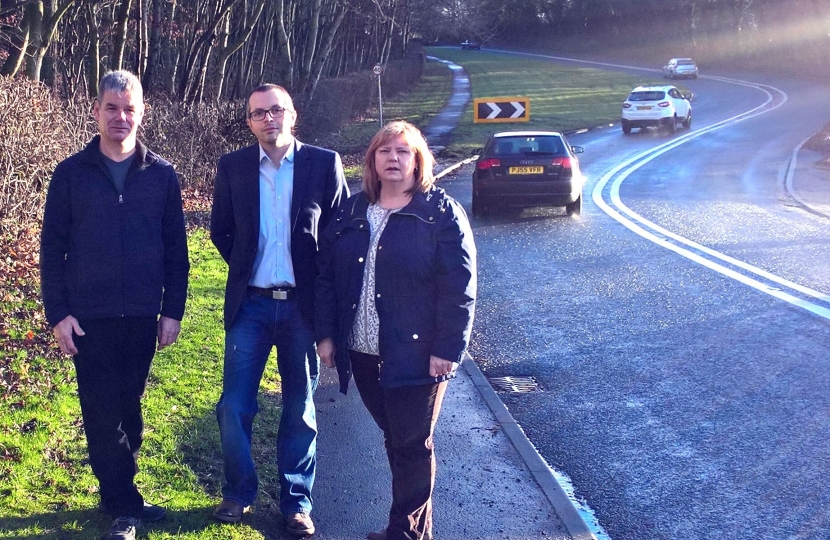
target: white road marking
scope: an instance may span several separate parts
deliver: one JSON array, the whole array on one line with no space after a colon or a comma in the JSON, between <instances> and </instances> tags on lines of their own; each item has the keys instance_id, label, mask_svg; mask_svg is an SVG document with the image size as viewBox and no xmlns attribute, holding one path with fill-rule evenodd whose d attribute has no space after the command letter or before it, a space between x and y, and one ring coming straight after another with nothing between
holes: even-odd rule
<instances>
[{"instance_id":1,"label":"white road marking","mask_svg":"<svg viewBox=\"0 0 830 540\"><path fill-rule=\"evenodd\" d=\"M607 214L635 233L652 242L719 273L764 293L830 320L830 307L796 296L791 292L797 292L825 303L830 303L830 295L823 293L782 278L753 265L741 261L671 232L638 214L625 205L620 198L620 186L630 174L659 156L691 140L735 123L776 109L787 101L786 93L776 88L752 83L719 77L712 77L725 82L753 87L767 93L767 100L760 106L707 127L681 136L630 158L607 172L596 185L592 194L593 201ZM613 178L609 194L611 201L618 211L605 202L602 196L604 189ZM782 98L780 102L772 105L773 96L770 90L779 94ZM763 281L738 272L735 267L767 281ZM731 266L731 268L712 260L719 260Z\"/></svg>"}]
</instances>

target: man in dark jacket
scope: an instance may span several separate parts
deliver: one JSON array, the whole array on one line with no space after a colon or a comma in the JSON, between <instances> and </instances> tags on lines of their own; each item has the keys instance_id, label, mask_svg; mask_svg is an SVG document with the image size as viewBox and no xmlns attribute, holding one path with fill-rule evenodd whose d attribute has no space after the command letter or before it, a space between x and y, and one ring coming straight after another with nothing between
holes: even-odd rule
<instances>
[{"instance_id":1,"label":"man in dark jacket","mask_svg":"<svg viewBox=\"0 0 830 540\"><path fill-rule=\"evenodd\" d=\"M45 313L62 352L73 355L90 462L100 486L101 509L115 517L106 539L134 540L139 520L152 521L164 518L165 509L145 502L133 482L144 431L140 399L144 393L154 352L176 342L185 305L189 267L180 185L172 166L137 141L137 131L144 113L143 92L139 80L129 72L108 72L100 81L93 112L100 132L82 151L59 163L53 175L47 195L41 241L41 283Z\"/></svg>"},{"instance_id":2,"label":"man in dark jacket","mask_svg":"<svg viewBox=\"0 0 830 540\"><path fill-rule=\"evenodd\" d=\"M257 496L258 480L251 454L252 421L257 411L257 393L268 355L276 346L283 405L277 440L280 506L289 535L304 536L314 533L311 492L316 472L316 423L313 395L318 380L319 366L314 343L313 314L318 232L324 230L340 201L349 195L339 154L299 142L292 134L297 115L287 90L275 85L264 85L252 91L247 106L248 125L259 143L222 156L218 165L211 220L211 239L228 265L224 312L225 344L223 393L215 410L221 433L225 478L222 503L214 510L214 519L236 524Z\"/></svg>"}]
</instances>

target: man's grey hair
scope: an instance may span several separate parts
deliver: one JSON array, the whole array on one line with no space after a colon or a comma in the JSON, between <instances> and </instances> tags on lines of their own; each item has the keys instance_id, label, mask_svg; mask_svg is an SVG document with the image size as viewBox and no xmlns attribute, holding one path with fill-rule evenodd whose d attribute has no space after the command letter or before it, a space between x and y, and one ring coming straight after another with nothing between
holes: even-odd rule
<instances>
[{"instance_id":1,"label":"man's grey hair","mask_svg":"<svg viewBox=\"0 0 830 540\"><path fill-rule=\"evenodd\" d=\"M140 80L131 72L124 70L108 71L101 79L98 85L98 91L97 100L100 101L105 92L112 91L118 93L129 92L143 102L143 89Z\"/></svg>"}]
</instances>

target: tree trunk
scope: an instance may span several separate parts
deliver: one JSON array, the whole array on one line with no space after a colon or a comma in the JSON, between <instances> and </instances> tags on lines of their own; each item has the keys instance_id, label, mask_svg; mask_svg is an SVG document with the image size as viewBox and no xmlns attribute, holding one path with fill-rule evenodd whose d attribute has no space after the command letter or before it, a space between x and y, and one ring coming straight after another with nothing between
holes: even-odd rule
<instances>
[{"instance_id":1,"label":"tree trunk","mask_svg":"<svg viewBox=\"0 0 830 540\"><path fill-rule=\"evenodd\" d=\"M114 39L113 54L110 66L112 70L119 70L123 68L123 63L127 38L128 22L128 18L132 0L121 0L117 14L114 31Z\"/></svg>"},{"instance_id":2,"label":"tree trunk","mask_svg":"<svg viewBox=\"0 0 830 540\"><path fill-rule=\"evenodd\" d=\"M97 87L100 76L101 61L100 56L100 39L98 31L98 25L95 19L94 8L92 4L86 4L86 8L85 12L88 30L88 35L90 40L89 47L89 68L87 72L88 94L91 97L97 97Z\"/></svg>"},{"instance_id":3,"label":"tree trunk","mask_svg":"<svg viewBox=\"0 0 830 540\"><path fill-rule=\"evenodd\" d=\"M315 67L308 85L305 98L306 105L310 104L313 100L315 91L321 77L323 69L334 48L334 39L338 32L338 30L344 19L346 14L346 10L344 6L336 15L320 48L320 53L315 61Z\"/></svg>"},{"instance_id":4,"label":"tree trunk","mask_svg":"<svg viewBox=\"0 0 830 540\"><path fill-rule=\"evenodd\" d=\"M13 77L16 76L22 66L25 59L25 53L29 46L30 36L29 11L28 6L20 23L19 31L13 34L12 39L12 47L6 60L3 65L0 75Z\"/></svg>"},{"instance_id":5,"label":"tree trunk","mask_svg":"<svg viewBox=\"0 0 830 540\"><path fill-rule=\"evenodd\" d=\"M152 93L156 83L157 74L159 70L158 65L160 61L161 51L162 18L163 8L162 0L151 0L150 17L150 30L148 44L146 69L143 76L142 83L143 89L146 94Z\"/></svg>"},{"instance_id":6,"label":"tree trunk","mask_svg":"<svg viewBox=\"0 0 830 540\"><path fill-rule=\"evenodd\" d=\"M383 64L387 63L390 55L391 45L394 31L395 21L394 11L388 20L383 35L384 37L379 56L379 62Z\"/></svg>"},{"instance_id":7,"label":"tree trunk","mask_svg":"<svg viewBox=\"0 0 830 540\"><path fill-rule=\"evenodd\" d=\"M30 41L28 49L27 68L26 73L29 78L40 81L41 75L41 69L44 63L44 59L55 36L60 20L72 5L75 0L67 0L62 4L58 5L56 0L52 0L48 3L40 2L34 2L27 7L38 11L30 21L31 26Z\"/></svg>"},{"instance_id":8,"label":"tree trunk","mask_svg":"<svg viewBox=\"0 0 830 540\"><path fill-rule=\"evenodd\" d=\"M169 31L162 31L162 55L164 62L168 70L168 75L164 80L164 89L168 94L173 95L176 87L176 81L181 53L182 46L175 46L175 42L171 37ZM170 4L170 12L166 18L171 24L168 25L168 29L176 19L177 11L177 1L173 0Z\"/></svg>"},{"instance_id":9,"label":"tree trunk","mask_svg":"<svg viewBox=\"0 0 830 540\"><path fill-rule=\"evenodd\" d=\"M37 1L26 6L26 18L28 19L29 37L29 43L26 56L26 68L25 72L27 77L36 81L40 79L41 56L37 54L43 46L43 29L44 5L42 1Z\"/></svg>"},{"instance_id":10,"label":"tree trunk","mask_svg":"<svg viewBox=\"0 0 830 540\"><path fill-rule=\"evenodd\" d=\"M320 13L322 9L322 0L312 0L312 10L307 31L305 47L302 62L300 68L298 90L303 96L307 93L310 80L311 70L317 48L317 43L319 28Z\"/></svg>"},{"instance_id":11,"label":"tree trunk","mask_svg":"<svg viewBox=\"0 0 830 540\"><path fill-rule=\"evenodd\" d=\"M196 96L200 94L204 76L203 72L209 59L217 29L228 12L238 0L228 0L226 4L217 5L212 19L199 37L191 46L184 64L184 69L180 80L178 92L179 98L188 103L192 103Z\"/></svg>"},{"instance_id":12,"label":"tree trunk","mask_svg":"<svg viewBox=\"0 0 830 540\"><path fill-rule=\"evenodd\" d=\"M276 23L278 48L279 50L278 65L279 83L288 88L293 87L293 73L292 56L289 37L285 27L285 0L277 0L277 12Z\"/></svg>"},{"instance_id":13,"label":"tree trunk","mask_svg":"<svg viewBox=\"0 0 830 540\"><path fill-rule=\"evenodd\" d=\"M261 50L260 58L258 68L256 74L256 82L259 83L263 81L265 76L265 70L273 53L272 50L274 48L268 46L274 38L276 27L272 18L265 31L262 37L261 46L256 47L252 50ZM246 74L246 86L250 87L254 85L254 74L253 76L254 63L250 61ZM275 63L278 70L280 65L279 56ZM281 50L281 46L277 46L277 55L279 55Z\"/></svg>"},{"instance_id":14,"label":"tree trunk","mask_svg":"<svg viewBox=\"0 0 830 540\"><path fill-rule=\"evenodd\" d=\"M134 72L138 78L143 80L147 68L148 54L149 28L149 21L147 5L147 0L138 0L137 9L137 28L136 51L135 68Z\"/></svg>"}]
</instances>

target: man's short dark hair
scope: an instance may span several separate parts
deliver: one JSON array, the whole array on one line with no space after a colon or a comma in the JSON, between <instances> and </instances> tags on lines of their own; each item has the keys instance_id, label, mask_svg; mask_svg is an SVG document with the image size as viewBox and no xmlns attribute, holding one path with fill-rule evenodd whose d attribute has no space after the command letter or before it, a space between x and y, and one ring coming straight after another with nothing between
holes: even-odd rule
<instances>
[{"instance_id":1,"label":"man's short dark hair","mask_svg":"<svg viewBox=\"0 0 830 540\"><path fill-rule=\"evenodd\" d=\"M105 92L110 91L120 93L129 91L133 96L138 98L143 102L143 89L140 80L131 72L124 70L119 70L115 71L108 71L100 80L98 86L98 94L96 100L100 101Z\"/></svg>"},{"instance_id":2,"label":"man's short dark hair","mask_svg":"<svg viewBox=\"0 0 830 540\"><path fill-rule=\"evenodd\" d=\"M284 87L274 84L262 84L251 91L249 95L248 102L246 105L246 112L250 113L250 103L249 105L250 98L253 94L261 92L267 92L271 90L275 90L284 95L287 100L288 110L295 112L293 101L290 94Z\"/></svg>"}]
</instances>

